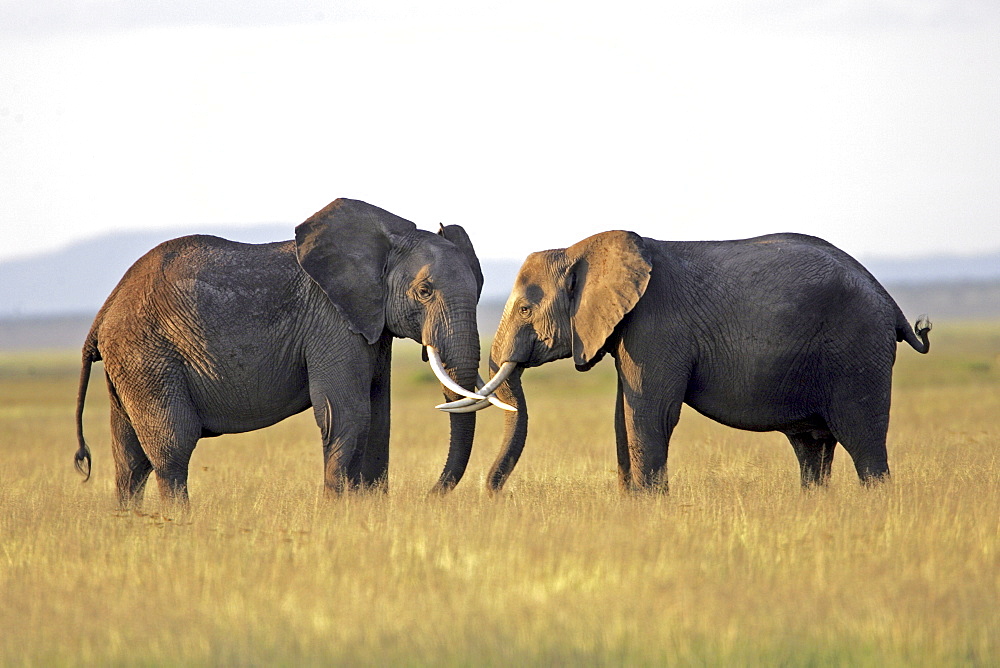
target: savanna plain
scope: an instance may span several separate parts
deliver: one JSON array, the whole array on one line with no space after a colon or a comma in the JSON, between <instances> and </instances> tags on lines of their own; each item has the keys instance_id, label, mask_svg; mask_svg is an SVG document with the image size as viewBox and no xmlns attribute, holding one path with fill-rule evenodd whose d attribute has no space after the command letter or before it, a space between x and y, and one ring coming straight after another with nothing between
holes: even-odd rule
<instances>
[{"instance_id":1,"label":"savanna plain","mask_svg":"<svg viewBox=\"0 0 1000 668\"><path fill-rule=\"evenodd\" d=\"M481 413L474 452L464 481L446 497L427 496L446 458L447 416L432 409L441 394L412 341L396 343L390 492L324 499L319 433L309 412L262 431L201 441L192 461L190 511L162 508L153 482L140 512L116 509L106 395L100 372L93 378L84 425L94 456L94 477L83 485L73 467L77 352L11 353L0 357L0 665L207 665L240 664L439 665L999 665L1000 646L1000 323L936 323L929 356L899 346L889 440L891 483L862 489L846 453L839 447L829 488L801 491L796 460L783 436L729 430L685 409L670 450L670 494L625 496L617 490L612 419L614 371L611 359L582 375L567 361L525 372L524 383L531 414L530 436L522 458L503 493L494 498L484 491L484 477L498 449L502 417L495 408Z\"/></svg>"}]
</instances>

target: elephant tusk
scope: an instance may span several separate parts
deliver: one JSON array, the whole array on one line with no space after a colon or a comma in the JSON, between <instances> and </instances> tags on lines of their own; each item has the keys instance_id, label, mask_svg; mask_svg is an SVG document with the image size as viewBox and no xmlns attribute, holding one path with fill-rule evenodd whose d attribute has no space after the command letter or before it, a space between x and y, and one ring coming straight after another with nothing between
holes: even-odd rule
<instances>
[{"instance_id":1,"label":"elephant tusk","mask_svg":"<svg viewBox=\"0 0 1000 668\"><path fill-rule=\"evenodd\" d=\"M466 398L449 404L442 404L434 407L440 410L450 413L467 413L482 410L490 406L491 402L487 399L477 401L470 398Z\"/></svg>"},{"instance_id":2,"label":"elephant tusk","mask_svg":"<svg viewBox=\"0 0 1000 668\"><path fill-rule=\"evenodd\" d=\"M489 403L503 410L512 412L516 412L519 410L517 408L499 399L495 395L491 394L488 398Z\"/></svg>"},{"instance_id":3,"label":"elephant tusk","mask_svg":"<svg viewBox=\"0 0 1000 668\"><path fill-rule=\"evenodd\" d=\"M500 409L512 412L517 412L517 408L499 399L495 395L491 394L488 398L489 402Z\"/></svg>"},{"instance_id":4,"label":"elephant tusk","mask_svg":"<svg viewBox=\"0 0 1000 668\"><path fill-rule=\"evenodd\" d=\"M443 410L448 409L462 408L481 403L487 399L462 398L458 400L436 405L434 408Z\"/></svg>"},{"instance_id":5,"label":"elephant tusk","mask_svg":"<svg viewBox=\"0 0 1000 668\"><path fill-rule=\"evenodd\" d=\"M486 401L506 411L517 412L517 408L497 398L493 392L511 373L517 363L507 362L501 368L488 385L481 376L477 376L477 384L482 389L477 389L477 394L481 396L490 391L489 396L484 399L466 398L438 405L434 408L448 412L468 412L477 411L487 407ZM469 408L474 405L477 408Z\"/></svg>"},{"instance_id":6,"label":"elephant tusk","mask_svg":"<svg viewBox=\"0 0 1000 668\"><path fill-rule=\"evenodd\" d=\"M515 412L518 410L514 407L498 399L495 395L491 395L485 399L478 400L470 398L461 399L453 402L445 403L435 406L435 408L448 412L469 412L485 408L490 404L494 405L504 410ZM473 406L477 408L468 408Z\"/></svg>"},{"instance_id":7,"label":"elephant tusk","mask_svg":"<svg viewBox=\"0 0 1000 668\"><path fill-rule=\"evenodd\" d=\"M468 412L477 411L487 407L487 402L507 411L517 412L517 408L497 398L493 392L513 371L516 367L517 363L508 361L503 364L488 384L484 382L481 376L477 376L477 385L481 386L476 395L435 406L435 408L448 412ZM484 397L488 391L489 395Z\"/></svg>"},{"instance_id":8,"label":"elephant tusk","mask_svg":"<svg viewBox=\"0 0 1000 668\"><path fill-rule=\"evenodd\" d=\"M515 407L500 400L494 393L495 389L500 386L498 381L491 388L492 380L490 384L484 383L482 377L477 375L477 394L484 395L488 394L488 401L495 406L504 410L514 412L518 412ZM504 371L502 367L503 375L504 380L513 371L513 366L510 370ZM509 363L515 367L515 363Z\"/></svg>"},{"instance_id":9,"label":"elephant tusk","mask_svg":"<svg viewBox=\"0 0 1000 668\"><path fill-rule=\"evenodd\" d=\"M447 375L442 362L438 353L434 347L427 345L425 348L427 352L428 360L433 372L440 382L449 390L462 396L471 398L477 401L487 399L482 395L476 394L462 387Z\"/></svg>"},{"instance_id":10,"label":"elephant tusk","mask_svg":"<svg viewBox=\"0 0 1000 668\"><path fill-rule=\"evenodd\" d=\"M493 396L493 392L513 371L517 366L515 362L505 362L490 381L475 393L469 391L459 385L447 375L439 355L433 346L425 346L429 363L435 375L444 386L454 392L467 398L435 406L439 409L448 412L471 412L480 410L492 404L504 410L516 412L516 408ZM479 384L483 384L483 379L478 377Z\"/></svg>"},{"instance_id":11,"label":"elephant tusk","mask_svg":"<svg viewBox=\"0 0 1000 668\"><path fill-rule=\"evenodd\" d=\"M517 366L517 362L505 361L500 367L494 376L477 392L482 396L489 396L507 379Z\"/></svg>"}]
</instances>

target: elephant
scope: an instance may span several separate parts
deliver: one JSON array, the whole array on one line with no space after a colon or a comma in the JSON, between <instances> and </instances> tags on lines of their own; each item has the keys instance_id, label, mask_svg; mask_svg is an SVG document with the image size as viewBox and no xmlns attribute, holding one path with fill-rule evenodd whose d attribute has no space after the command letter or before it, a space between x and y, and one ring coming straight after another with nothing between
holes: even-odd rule
<instances>
[{"instance_id":1,"label":"elephant","mask_svg":"<svg viewBox=\"0 0 1000 668\"><path fill-rule=\"evenodd\" d=\"M480 349L476 310L484 279L471 239L460 225L442 225L437 234L418 229L413 223L365 202L339 198L296 227L294 240L255 245L200 234L163 242L132 265L99 310L84 344L76 419L79 446L74 465L87 480L91 473L91 453L83 437L82 418L92 363L104 361L110 402L112 445L118 501L122 508L141 504L146 479L154 472L163 500L188 504L188 464L199 438L261 429L312 407L322 436L326 492L333 497L347 490L384 490L388 489L391 339L409 338L424 346L450 400L470 391L478 377ZM475 415L450 415L450 442L446 464L433 490L446 493L461 480L469 460L475 429Z\"/></svg>"},{"instance_id":2,"label":"elephant","mask_svg":"<svg viewBox=\"0 0 1000 668\"><path fill-rule=\"evenodd\" d=\"M868 485L890 475L886 449L892 370L898 342L905 341L919 353L928 353L930 321L922 315L912 329L892 297L856 259L824 240L806 235L786 233L729 241L660 241L617 229L597 234L566 248L532 253L521 266L490 350L491 383L503 376L496 395L519 410L506 414L501 450L487 478L491 491L500 491L520 457L527 435L528 414L520 378L524 369L571 356L578 371L588 371L608 353L615 361L618 377L614 418L619 486L625 491L667 491L666 463L670 437L684 403L719 423L742 430L783 432L794 447L803 487L827 484L837 442L849 452L861 482ZM486 405L485 399L467 409L471 398L440 406L445 410L472 410Z\"/></svg>"}]
</instances>

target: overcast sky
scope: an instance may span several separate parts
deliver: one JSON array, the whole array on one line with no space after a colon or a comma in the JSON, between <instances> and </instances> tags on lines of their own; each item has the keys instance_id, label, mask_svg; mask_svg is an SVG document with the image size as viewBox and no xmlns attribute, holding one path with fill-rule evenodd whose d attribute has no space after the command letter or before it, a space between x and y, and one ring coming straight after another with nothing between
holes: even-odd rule
<instances>
[{"instance_id":1,"label":"overcast sky","mask_svg":"<svg viewBox=\"0 0 1000 668\"><path fill-rule=\"evenodd\" d=\"M110 230L157 227L196 232L204 225L287 222L291 228L338 196L363 199L430 228L439 222L464 224L482 256L521 258L533 250L566 246L594 232L618 228L661 239L739 238L778 230L818 234L857 255L901 256L1000 249L1000 4L993 0L730 0L593 3L508 0L496 3L224 0L207 3L153 3L106 0L0 0L0 260L44 251Z\"/></svg>"}]
</instances>

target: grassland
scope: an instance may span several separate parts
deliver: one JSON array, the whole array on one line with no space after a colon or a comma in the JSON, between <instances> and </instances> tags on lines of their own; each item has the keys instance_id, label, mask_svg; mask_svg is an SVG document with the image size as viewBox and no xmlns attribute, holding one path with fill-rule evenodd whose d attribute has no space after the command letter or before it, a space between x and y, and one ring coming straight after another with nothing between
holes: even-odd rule
<instances>
[{"instance_id":1,"label":"grassland","mask_svg":"<svg viewBox=\"0 0 1000 668\"><path fill-rule=\"evenodd\" d=\"M615 488L612 412L613 367L606 361L586 375L561 362L525 373L533 427L522 461L500 499L484 494L482 482L499 444L499 412L483 413L467 479L447 498L425 496L444 462L447 418L431 409L440 393L408 341L396 347L391 493L322 500L319 434L308 413L259 432L202 441L194 456L191 477L192 510L184 515L163 512L152 485L143 512L120 512L115 508L103 381L93 381L85 425L94 454L94 479L82 486L73 468L76 353L0 356L0 665L148 664L489 665L998 665L1000 654L1000 325L939 325L930 356L900 347L889 446L893 481L877 489L861 489L846 453L839 449L830 488L802 493L792 450L779 435L730 431L686 410L670 451L671 493L665 497L623 497Z\"/></svg>"}]
</instances>

